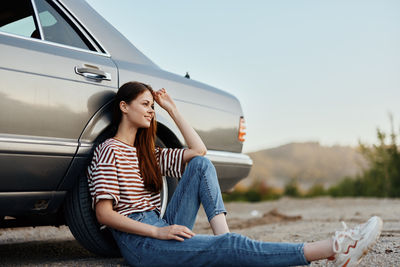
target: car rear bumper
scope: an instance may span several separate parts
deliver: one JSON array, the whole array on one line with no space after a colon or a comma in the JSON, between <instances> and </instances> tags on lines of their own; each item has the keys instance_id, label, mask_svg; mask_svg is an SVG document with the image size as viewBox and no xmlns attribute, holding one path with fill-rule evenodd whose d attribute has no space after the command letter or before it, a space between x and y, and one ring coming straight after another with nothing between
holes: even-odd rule
<instances>
[{"instance_id":1,"label":"car rear bumper","mask_svg":"<svg viewBox=\"0 0 400 267\"><path fill-rule=\"evenodd\" d=\"M249 156L241 153L237 153L221 151L209 150L205 156L207 158L213 163L216 169L219 180L221 191L227 191L232 188L238 182L242 179L248 176L249 173L253 164L253 162Z\"/></svg>"}]
</instances>

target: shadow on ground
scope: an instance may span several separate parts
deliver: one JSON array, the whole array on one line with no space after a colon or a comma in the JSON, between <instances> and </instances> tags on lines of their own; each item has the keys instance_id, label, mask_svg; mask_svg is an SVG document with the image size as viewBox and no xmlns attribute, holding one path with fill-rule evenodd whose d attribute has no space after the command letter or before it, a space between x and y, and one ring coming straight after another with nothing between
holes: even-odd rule
<instances>
[{"instance_id":1,"label":"shadow on ground","mask_svg":"<svg viewBox=\"0 0 400 267\"><path fill-rule=\"evenodd\" d=\"M16 265L18 266L47 265L47 264L52 266L57 265L63 266L68 265L69 262L74 263L80 266L94 266L99 264L106 265L123 265L123 258L104 258L91 253L85 249L75 240L69 240L67 241L56 241L32 242L0 245L0 257L1 261L0 265L5 265L9 266Z\"/></svg>"}]
</instances>

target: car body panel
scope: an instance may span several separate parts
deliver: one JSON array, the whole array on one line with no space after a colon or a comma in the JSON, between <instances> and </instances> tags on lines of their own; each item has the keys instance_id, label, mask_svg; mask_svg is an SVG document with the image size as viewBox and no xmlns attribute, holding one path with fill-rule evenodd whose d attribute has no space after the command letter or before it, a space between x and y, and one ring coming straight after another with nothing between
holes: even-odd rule
<instances>
[{"instance_id":1,"label":"car body panel","mask_svg":"<svg viewBox=\"0 0 400 267\"><path fill-rule=\"evenodd\" d=\"M115 93L117 86L117 68L110 58L105 56L51 44L32 38L23 38L0 33L0 55L2 59L0 69L0 76L2 80L0 90L0 166L3 170L0 191L6 192L12 189L14 184L19 186L13 190L18 191L34 190L38 188L50 190L56 190L58 184L63 177L76 151L79 138L88 121L93 115L107 101L106 94ZM111 81L93 81L75 73L74 68L85 64L98 67L109 73L111 77ZM40 166L40 172L32 171ZM18 151L16 156L13 150Z\"/></svg>"}]
</instances>

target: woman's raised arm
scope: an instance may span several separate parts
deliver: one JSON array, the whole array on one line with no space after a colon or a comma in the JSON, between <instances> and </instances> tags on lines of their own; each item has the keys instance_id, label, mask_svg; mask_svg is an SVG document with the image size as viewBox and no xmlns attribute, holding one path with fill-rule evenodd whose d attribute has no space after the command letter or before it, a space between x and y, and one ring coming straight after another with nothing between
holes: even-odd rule
<instances>
[{"instance_id":1,"label":"woman's raised arm","mask_svg":"<svg viewBox=\"0 0 400 267\"><path fill-rule=\"evenodd\" d=\"M188 148L185 152L182 160L186 163L191 159L196 156L201 156L205 155L207 151L206 147L200 137L196 132L183 117L180 113L171 97L164 88L159 90L154 93L154 99L161 107L167 111L178 127L184 138L187 144Z\"/></svg>"}]
</instances>

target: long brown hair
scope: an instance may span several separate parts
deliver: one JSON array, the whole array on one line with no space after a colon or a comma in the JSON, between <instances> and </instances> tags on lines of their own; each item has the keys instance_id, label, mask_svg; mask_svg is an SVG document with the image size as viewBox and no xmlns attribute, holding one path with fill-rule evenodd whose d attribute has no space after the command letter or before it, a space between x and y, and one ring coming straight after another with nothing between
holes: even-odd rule
<instances>
[{"instance_id":1,"label":"long brown hair","mask_svg":"<svg viewBox=\"0 0 400 267\"><path fill-rule=\"evenodd\" d=\"M150 191L155 192L160 192L163 183L160 169L157 163L155 152L155 145L156 131L157 123L154 115L149 128L139 128L136 134L134 145L136 148L141 175L144 181L145 188ZM153 90L150 85L138 82L127 82L119 88L114 101L113 125L118 128L122 118L122 112L120 108L120 102L123 101L129 104L148 89L153 95Z\"/></svg>"}]
</instances>

